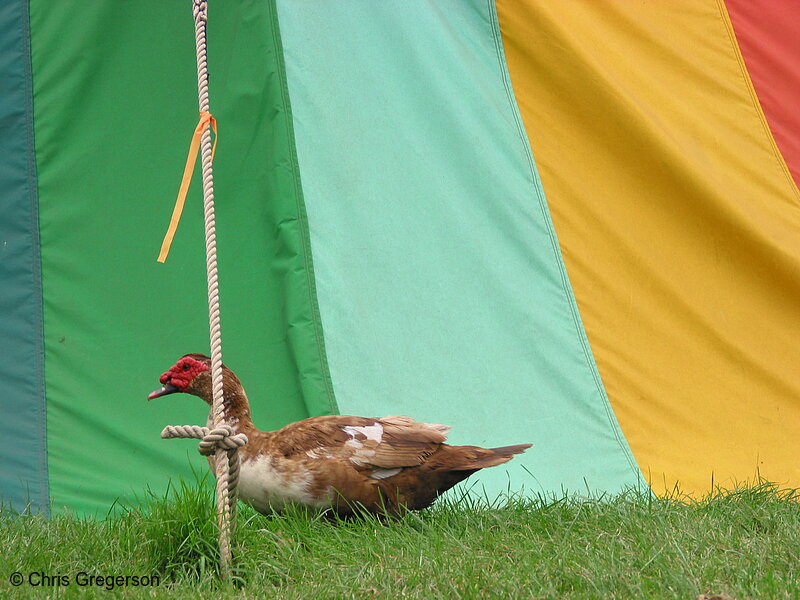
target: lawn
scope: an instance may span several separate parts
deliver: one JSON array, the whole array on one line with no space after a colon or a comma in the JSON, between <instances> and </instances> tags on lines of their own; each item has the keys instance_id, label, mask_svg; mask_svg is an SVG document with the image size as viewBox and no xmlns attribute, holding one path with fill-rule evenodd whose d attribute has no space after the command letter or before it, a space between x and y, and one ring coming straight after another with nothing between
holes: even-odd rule
<instances>
[{"instance_id":1,"label":"lawn","mask_svg":"<svg viewBox=\"0 0 800 600\"><path fill-rule=\"evenodd\" d=\"M236 573L233 584L220 584L216 576L216 536L213 524L212 494L206 485L181 484L163 497L149 497L135 507L116 507L106 520L92 520L63 515L47 520L34 516L0 512L0 598L284 598L288 599L367 598L451 599L456 598L545 598L696 599L703 597L765 600L800 597L800 492L779 490L771 484L712 495L700 501L654 498L635 492L605 498L509 499L491 504L466 500L443 502L434 508L383 523L371 517L336 523L298 510L282 516L263 516L243 506L239 512L235 545ZM94 583L86 585L90 575L158 577L158 585ZM15 588L9 581L14 572L22 573L23 583Z\"/></svg>"}]
</instances>

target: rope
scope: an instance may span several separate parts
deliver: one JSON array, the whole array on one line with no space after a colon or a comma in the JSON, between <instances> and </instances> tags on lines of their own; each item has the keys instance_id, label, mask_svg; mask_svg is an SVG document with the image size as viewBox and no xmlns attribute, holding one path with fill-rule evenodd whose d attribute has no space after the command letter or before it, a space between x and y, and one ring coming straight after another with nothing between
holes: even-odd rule
<instances>
[{"instance_id":1,"label":"rope","mask_svg":"<svg viewBox=\"0 0 800 600\"><path fill-rule=\"evenodd\" d=\"M212 407L212 426L215 430L225 424L223 388L222 355L215 223L211 131L207 127L202 136L201 147L207 275L213 400ZM235 491L238 480L238 468L232 474L226 448L218 444L215 459L220 557L220 573L223 580L228 577L231 561L229 538L236 505ZM207 13L207 0L193 0L193 13L195 24L196 52L197 60L199 111L209 112L208 70L206 37Z\"/></svg>"},{"instance_id":2,"label":"rope","mask_svg":"<svg viewBox=\"0 0 800 600\"><path fill-rule=\"evenodd\" d=\"M247 443L249 438L243 433L235 433L234 428L227 425L215 428L201 426L185 425L183 426L168 426L163 429L161 435L162 439L190 438L202 440L198 447L199 454L209 456L215 453L217 445L228 450L235 450Z\"/></svg>"},{"instance_id":3,"label":"rope","mask_svg":"<svg viewBox=\"0 0 800 600\"><path fill-rule=\"evenodd\" d=\"M202 440L197 448L201 455L208 456L216 455L217 447L223 447L226 452L229 471L227 482L229 494L235 494L235 488L238 481L240 466L239 456L236 450L248 442L247 436L243 433L235 433L233 427L226 425L215 428L191 425L182 426L166 426L161 433L161 439L167 439L186 438Z\"/></svg>"},{"instance_id":4,"label":"rope","mask_svg":"<svg viewBox=\"0 0 800 600\"><path fill-rule=\"evenodd\" d=\"M168 426L162 431L161 438L190 438L201 439L199 450L201 454L215 457L213 462L216 479L217 520L219 535L220 561L220 575L222 579L228 579L231 561L230 537L236 509L236 490L240 470L237 449L247 443L247 437L225 423L225 407L223 391L222 351L219 302L212 163L214 151L211 141L211 128L216 132L216 123L209 111L208 72L206 41L207 0L193 0L193 13L195 26L200 122L195 130L188 160L172 220L158 262L164 262L180 215L191 174L190 164L194 166L197 137L202 134L200 142L203 188L211 359L212 392L213 396L210 418L211 427L187 426Z\"/></svg>"}]
</instances>

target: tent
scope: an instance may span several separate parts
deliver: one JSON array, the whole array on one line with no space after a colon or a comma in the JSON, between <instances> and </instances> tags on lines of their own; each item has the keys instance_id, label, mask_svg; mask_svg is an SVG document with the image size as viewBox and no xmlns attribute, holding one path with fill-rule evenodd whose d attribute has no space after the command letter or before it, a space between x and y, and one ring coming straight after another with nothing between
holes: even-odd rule
<instances>
[{"instance_id":1,"label":"tent","mask_svg":"<svg viewBox=\"0 0 800 600\"><path fill-rule=\"evenodd\" d=\"M800 487L800 150L800 12L790 0L676 0L668 2L501 0L264 0L212 0L208 13L211 108L220 125L215 170L224 359L244 382L262 429L319 414L403 415L452 425L451 442L495 446L532 441L536 446L507 465L477 474L474 492L617 492L631 487L698 494L758 478ZM128 500L204 465L192 441L161 441L164 424L205 423L206 405L185 394L146 402L161 373L183 353L208 350L200 188L196 178L168 263L155 262L197 117L191 6L186 2L96 0L90 3L9 0L0 10L0 157L0 405L5 423L0 462L1 502L46 513L103 514L116 498Z\"/></svg>"}]
</instances>

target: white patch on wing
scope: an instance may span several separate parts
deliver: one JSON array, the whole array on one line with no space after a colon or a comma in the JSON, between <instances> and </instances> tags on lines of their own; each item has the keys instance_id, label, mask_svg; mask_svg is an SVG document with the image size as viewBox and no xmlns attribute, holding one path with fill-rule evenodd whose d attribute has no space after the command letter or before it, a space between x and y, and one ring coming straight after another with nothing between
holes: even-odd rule
<instances>
[{"instance_id":1,"label":"white patch on wing","mask_svg":"<svg viewBox=\"0 0 800 600\"><path fill-rule=\"evenodd\" d=\"M369 459L375 456L376 452L372 449L380 443L383 436L384 428L378 421L372 425L366 426L342 426L343 431L349 435L351 439L347 440L343 445L352 450L352 454L349 458L350 462L358 466L362 466L369 463ZM370 445L366 442L372 442Z\"/></svg>"},{"instance_id":2,"label":"white patch on wing","mask_svg":"<svg viewBox=\"0 0 800 600\"><path fill-rule=\"evenodd\" d=\"M316 459L330 459L334 458L332 454L324 447L318 447L307 451L306 454L309 458Z\"/></svg>"},{"instance_id":3,"label":"white patch on wing","mask_svg":"<svg viewBox=\"0 0 800 600\"><path fill-rule=\"evenodd\" d=\"M375 456L376 453L375 450L365 449L357 449L350 458L349 457L350 462L358 466L363 466L369 463L369 459Z\"/></svg>"},{"instance_id":4,"label":"white patch on wing","mask_svg":"<svg viewBox=\"0 0 800 600\"><path fill-rule=\"evenodd\" d=\"M369 476L370 478L382 480L393 476L399 473L402 469L400 466L395 468L387 469L378 469L372 472Z\"/></svg>"},{"instance_id":5,"label":"white patch on wing","mask_svg":"<svg viewBox=\"0 0 800 600\"><path fill-rule=\"evenodd\" d=\"M245 502L261 512L267 512L270 508L279 510L289 504L294 502L322 508L330 506L331 500L329 496L316 498L309 493L309 489L311 482L311 474L288 468L281 469L279 460L266 456L256 458L242 462L238 487L239 497Z\"/></svg>"},{"instance_id":6,"label":"white patch on wing","mask_svg":"<svg viewBox=\"0 0 800 600\"><path fill-rule=\"evenodd\" d=\"M355 440L357 435L359 434L364 435L367 440L371 440L380 443L382 439L383 431L383 427L379 422L375 422L372 426L343 426L342 428L347 434L351 436L352 440Z\"/></svg>"},{"instance_id":7,"label":"white patch on wing","mask_svg":"<svg viewBox=\"0 0 800 600\"><path fill-rule=\"evenodd\" d=\"M363 443L360 441L353 438L345 442L345 446L347 446L353 448L357 450L363 448Z\"/></svg>"}]
</instances>

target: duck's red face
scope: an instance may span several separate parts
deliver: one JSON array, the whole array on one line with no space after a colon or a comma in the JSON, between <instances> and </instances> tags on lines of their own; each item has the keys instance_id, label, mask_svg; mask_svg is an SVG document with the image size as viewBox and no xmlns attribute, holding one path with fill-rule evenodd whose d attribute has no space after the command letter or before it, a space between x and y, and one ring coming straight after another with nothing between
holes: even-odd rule
<instances>
[{"instance_id":1,"label":"duck's red face","mask_svg":"<svg viewBox=\"0 0 800 600\"><path fill-rule=\"evenodd\" d=\"M148 399L152 399L169 394L180 392L184 392L191 393L195 392L192 385L196 378L202 373L210 370L209 361L208 357L198 354L187 355L179 359L177 363L166 372L161 375L160 381L163 385L148 395Z\"/></svg>"}]
</instances>

